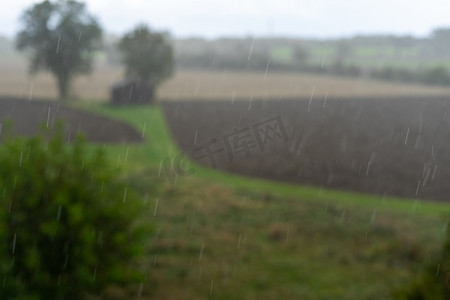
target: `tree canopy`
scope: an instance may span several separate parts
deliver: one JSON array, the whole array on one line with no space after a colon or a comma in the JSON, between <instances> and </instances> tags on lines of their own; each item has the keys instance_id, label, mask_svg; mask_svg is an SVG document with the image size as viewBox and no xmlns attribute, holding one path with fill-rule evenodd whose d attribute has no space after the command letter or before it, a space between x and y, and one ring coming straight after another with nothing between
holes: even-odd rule
<instances>
[{"instance_id":1,"label":"tree canopy","mask_svg":"<svg viewBox=\"0 0 450 300\"><path fill-rule=\"evenodd\" d=\"M127 76L133 79L140 80L150 84L156 86L164 80L171 76L173 72L173 50L167 33L154 31L145 25L140 25L124 36L119 43L119 49L122 55L122 60L125 65Z\"/></svg>"},{"instance_id":2,"label":"tree canopy","mask_svg":"<svg viewBox=\"0 0 450 300\"><path fill-rule=\"evenodd\" d=\"M72 0L61 0L56 2L44 1L34 5L25 12L22 17L23 29L17 34L17 49L22 50L31 50L31 57L30 72L34 73L40 70L47 70L54 74L57 80L60 97L63 99L67 98L71 81L75 75L91 72L94 53L100 47L102 32L98 23L94 17L88 13L85 4Z\"/></svg>"}]
</instances>

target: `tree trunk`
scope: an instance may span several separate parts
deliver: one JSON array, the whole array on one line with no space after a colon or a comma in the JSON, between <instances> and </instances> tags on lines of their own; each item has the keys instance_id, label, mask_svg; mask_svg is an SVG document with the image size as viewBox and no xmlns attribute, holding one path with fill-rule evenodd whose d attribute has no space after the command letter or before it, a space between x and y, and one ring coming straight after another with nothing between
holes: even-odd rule
<instances>
[{"instance_id":1,"label":"tree trunk","mask_svg":"<svg viewBox=\"0 0 450 300\"><path fill-rule=\"evenodd\" d=\"M70 84L68 76L62 75L56 75L57 79L59 94L60 100L63 100L61 101L67 100Z\"/></svg>"}]
</instances>

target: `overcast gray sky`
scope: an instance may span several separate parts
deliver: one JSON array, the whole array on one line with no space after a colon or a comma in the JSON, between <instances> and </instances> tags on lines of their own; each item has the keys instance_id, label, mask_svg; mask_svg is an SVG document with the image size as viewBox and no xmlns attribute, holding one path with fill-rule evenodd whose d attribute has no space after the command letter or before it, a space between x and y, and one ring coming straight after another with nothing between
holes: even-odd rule
<instances>
[{"instance_id":1,"label":"overcast gray sky","mask_svg":"<svg viewBox=\"0 0 450 300\"><path fill-rule=\"evenodd\" d=\"M199 36L210 38L224 36L261 36L272 35L320 38L350 36L356 34L408 34L419 36L427 35L434 27L450 27L450 0L429 0L425 1L405 0L283 0L133 0L86 0L89 10L96 15L106 32L121 34L133 28L136 24L144 22L154 28L168 30L176 37ZM23 10L39 0L0 0L0 35L12 37L20 29L19 18Z\"/></svg>"}]
</instances>

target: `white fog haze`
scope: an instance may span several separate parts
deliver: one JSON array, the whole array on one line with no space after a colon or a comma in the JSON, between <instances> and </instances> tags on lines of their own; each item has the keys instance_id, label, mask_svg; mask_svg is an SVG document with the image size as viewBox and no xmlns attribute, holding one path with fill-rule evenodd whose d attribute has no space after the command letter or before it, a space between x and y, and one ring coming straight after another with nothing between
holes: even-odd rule
<instances>
[{"instance_id":1,"label":"white fog haze","mask_svg":"<svg viewBox=\"0 0 450 300\"><path fill-rule=\"evenodd\" d=\"M282 0L277 1L265 0L260 1L254 0L235 1L217 0L197 0L193 1L175 0L156 1L134 0L87 0L88 8L97 16L107 32L121 34L138 22L145 22L156 28L168 30L176 37L197 36L211 38L226 36L274 36L334 38L359 34L389 34L422 36L427 34L434 28L450 25L448 14L449 2L444 0L416 1L363 0L359 1L329 0L308 1ZM19 18L23 9L39 1L27 0L2 0L0 11L0 35L12 37L19 27Z\"/></svg>"}]
</instances>

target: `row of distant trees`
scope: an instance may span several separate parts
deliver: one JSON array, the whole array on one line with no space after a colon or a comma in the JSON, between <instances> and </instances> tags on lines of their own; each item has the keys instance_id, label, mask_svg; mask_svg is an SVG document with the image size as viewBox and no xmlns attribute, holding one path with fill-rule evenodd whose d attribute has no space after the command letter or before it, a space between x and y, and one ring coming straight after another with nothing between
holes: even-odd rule
<instances>
[{"instance_id":1,"label":"row of distant trees","mask_svg":"<svg viewBox=\"0 0 450 300\"><path fill-rule=\"evenodd\" d=\"M34 73L41 70L49 71L54 75L57 82L61 99L67 99L73 77L91 72L96 53L102 49L102 30L96 18L87 11L85 4L74 0L53 1L46 1L36 4L24 12L22 19L23 29L18 33L16 41L18 50L29 51L30 55L30 72ZM145 25L140 25L133 30L123 36L117 46L121 54L121 60L126 68L126 75L130 78L155 87L162 81L170 76L173 71L173 50L167 33L163 32L153 31Z\"/></svg>"},{"instance_id":2,"label":"row of distant trees","mask_svg":"<svg viewBox=\"0 0 450 300\"><path fill-rule=\"evenodd\" d=\"M211 40L196 38L179 39L175 41L176 55L177 64L181 67L213 67L225 62L233 67L233 60L243 61L247 59L262 57L279 62L286 62L299 66L298 62L307 63L313 62L317 64L317 55L321 55L326 52L326 63L345 62L352 61L359 58L370 58L379 60L391 59L396 60L400 59L404 60L412 58L422 61L427 60L442 60L450 58L448 50L450 46L450 28L441 28L432 31L428 37L419 38L408 36L378 35L356 36L351 38L331 39L300 39L276 37L246 38L222 38ZM370 52L365 54L361 52Z\"/></svg>"},{"instance_id":3,"label":"row of distant trees","mask_svg":"<svg viewBox=\"0 0 450 300\"><path fill-rule=\"evenodd\" d=\"M431 84L450 84L450 73L447 69L450 54L447 50L450 46L450 28L441 28L433 31L429 36L422 38L407 36L391 36L387 35L371 36L358 36L350 38L321 40L309 39L296 39L268 37L264 38L223 38L212 40L196 38L174 40L176 68L187 69L225 70L246 71L263 71L269 66L270 71L294 71L320 73L343 76L360 76L391 81L416 82Z\"/></svg>"}]
</instances>

